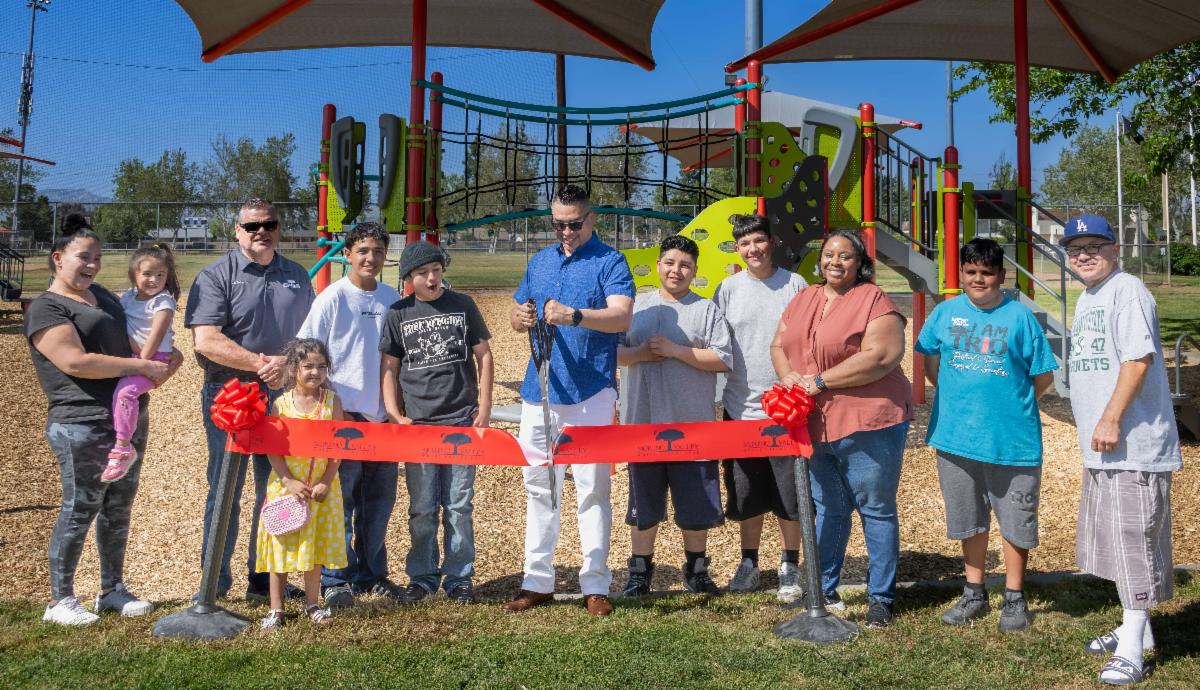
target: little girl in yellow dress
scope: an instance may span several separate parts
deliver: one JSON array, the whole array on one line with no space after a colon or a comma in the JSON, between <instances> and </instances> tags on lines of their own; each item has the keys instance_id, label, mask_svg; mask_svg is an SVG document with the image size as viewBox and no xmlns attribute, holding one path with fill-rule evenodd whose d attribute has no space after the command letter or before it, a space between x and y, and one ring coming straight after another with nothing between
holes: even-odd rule
<instances>
[{"instance_id":1,"label":"little girl in yellow dress","mask_svg":"<svg viewBox=\"0 0 1200 690\"><path fill-rule=\"evenodd\" d=\"M278 537L267 532L264 521L260 521L257 539L257 571L270 573L270 611L260 624L264 631L284 626L284 593L289 573L303 573L306 598L305 614L315 623L323 624L332 620L331 610L319 606L321 567L344 568L347 562L341 485L338 476L339 459L268 456L273 471L270 472L265 502L291 494L308 502L310 517L302 529ZM335 393L327 387L330 359L323 343L313 339L297 339L287 347L286 362L293 384L272 405L272 414L279 417L342 421L342 407Z\"/></svg>"}]
</instances>

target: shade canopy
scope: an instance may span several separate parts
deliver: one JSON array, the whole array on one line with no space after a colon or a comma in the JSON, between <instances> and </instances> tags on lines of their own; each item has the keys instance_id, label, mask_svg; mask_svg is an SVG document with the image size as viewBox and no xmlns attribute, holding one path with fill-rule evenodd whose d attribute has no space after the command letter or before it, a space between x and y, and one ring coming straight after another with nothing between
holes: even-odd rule
<instances>
[{"instance_id":1,"label":"shade canopy","mask_svg":"<svg viewBox=\"0 0 1200 690\"><path fill-rule=\"evenodd\" d=\"M427 44L433 46L521 50L630 61L652 69L651 30L664 0L427 0L428 23ZM351 46L395 46L412 44L413 0L404 0L208 0L177 0L199 31L207 60L220 54ZM234 47L226 52L221 46L233 43Z\"/></svg>"},{"instance_id":2,"label":"shade canopy","mask_svg":"<svg viewBox=\"0 0 1200 690\"><path fill-rule=\"evenodd\" d=\"M1014 63L1014 13L1012 0L834 0L811 19L758 52L763 63L844 60L966 60L1005 63ZM1200 40L1200 0L1028 0L1027 11L1029 61L1031 65L1103 74L1107 68L1115 76L1154 55L1190 41Z\"/></svg>"},{"instance_id":3,"label":"shade canopy","mask_svg":"<svg viewBox=\"0 0 1200 690\"><path fill-rule=\"evenodd\" d=\"M735 128L735 106L731 105L702 114L634 126L633 132L656 143L660 151L664 150L686 170L703 166L711 168L731 168L735 162L732 151ZM762 94L761 107L761 120L765 122L777 122L786 126L799 141L806 138L806 127L822 124L843 128L855 126L855 119L860 114L856 109L781 92L767 91ZM918 123L876 113L875 119L878 127L889 133L908 127L920 127Z\"/></svg>"}]
</instances>

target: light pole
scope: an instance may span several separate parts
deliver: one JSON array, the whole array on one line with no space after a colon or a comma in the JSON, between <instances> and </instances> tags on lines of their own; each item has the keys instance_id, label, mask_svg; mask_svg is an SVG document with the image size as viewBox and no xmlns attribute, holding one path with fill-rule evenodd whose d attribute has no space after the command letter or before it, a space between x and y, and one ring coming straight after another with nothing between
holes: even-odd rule
<instances>
[{"instance_id":1,"label":"light pole","mask_svg":"<svg viewBox=\"0 0 1200 690\"><path fill-rule=\"evenodd\" d=\"M1123 196L1123 181L1121 147L1121 142L1123 131L1122 116L1119 107L1116 112L1116 127L1115 125L1116 145L1117 182L1118 220L1118 256L1120 261L1123 254L1121 245L1124 241L1124 219Z\"/></svg>"},{"instance_id":2,"label":"light pole","mask_svg":"<svg viewBox=\"0 0 1200 690\"><path fill-rule=\"evenodd\" d=\"M33 51L36 16L39 11L47 11L51 0L27 0L27 7L31 9L28 47L23 59L22 78L18 109L18 120L21 130L19 149L22 155L25 151L26 138L32 104L34 55ZM23 179L24 159L18 159L16 182L14 189L12 228L14 242L19 236L19 203Z\"/></svg>"}]
</instances>

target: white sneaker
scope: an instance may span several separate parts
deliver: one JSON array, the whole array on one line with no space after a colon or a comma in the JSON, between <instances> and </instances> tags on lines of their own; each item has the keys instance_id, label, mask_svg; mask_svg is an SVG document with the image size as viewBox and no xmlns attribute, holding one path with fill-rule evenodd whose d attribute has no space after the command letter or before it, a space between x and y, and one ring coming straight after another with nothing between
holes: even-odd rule
<instances>
[{"instance_id":1,"label":"white sneaker","mask_svg":"<svg viewBox=\"0 0 1200 690\"><path fill-rule=\"evenodd\" d=\"M728 591L734 593L747 593L759 589L761 582L761 577L759 568L755 566L752 560L748 558L744 558L739 565L735 573L728 586Z\"/></svg>"},{"instance_id":2,"label":"white sneaker","mask_svg":"<svg viewBox=\"0 0 1200 690\"><path fill-rule=\"evenodd\" d=\"M75 596L61 598L58 603L52 606L48 604L43 617L43 621L62 625L75 626L89 625L98 621L99 617L85 609Z\"/></svg>"},{"instance_id":3,"label":"white sneaker","mask_svg":"<svg viewBox=\"0 0 1200 690\"><path fill-rule=\"evenodd\" d=\"M94 610L98 613L108 610L115 611L126 617L135 617L147 614L153 609L153 604L147 601L138 598L126 589L123 583L117 583L111 591L103 595L97 595L94 605Z\"/></svg>"},{"instance_id":4,"label":"white sneaker","mask_svg":"<svg viewBox=\"0 0 1200 690\"><path fill-rule=\"evenodd\" d=\"M780 603L792 604L803 596L803 591L799 583L799 569L797 565L783 560L779 566L778 573L779 587L777 593L777 598Z\"/></svg>"}]
</instances>

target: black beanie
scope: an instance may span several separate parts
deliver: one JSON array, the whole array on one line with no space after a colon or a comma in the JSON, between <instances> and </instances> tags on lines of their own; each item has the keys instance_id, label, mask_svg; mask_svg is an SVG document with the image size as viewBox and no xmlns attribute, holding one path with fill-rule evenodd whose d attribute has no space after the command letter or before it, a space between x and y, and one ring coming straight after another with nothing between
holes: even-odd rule
<instances>
[{"instance_id":1,"label":"black beanie","mask_svg":"<svg viewBox=\"0 0 1200 690\"><path fill-rule=\"evenodd\" d=\"M440 248L425 240L419 240L408 244L403 248L400 260L400 276L402 280L407 279L412 272L423 265L433 262L440 262L444 269L447 264L446 256Z\"/></svg>"}]
</instances>

